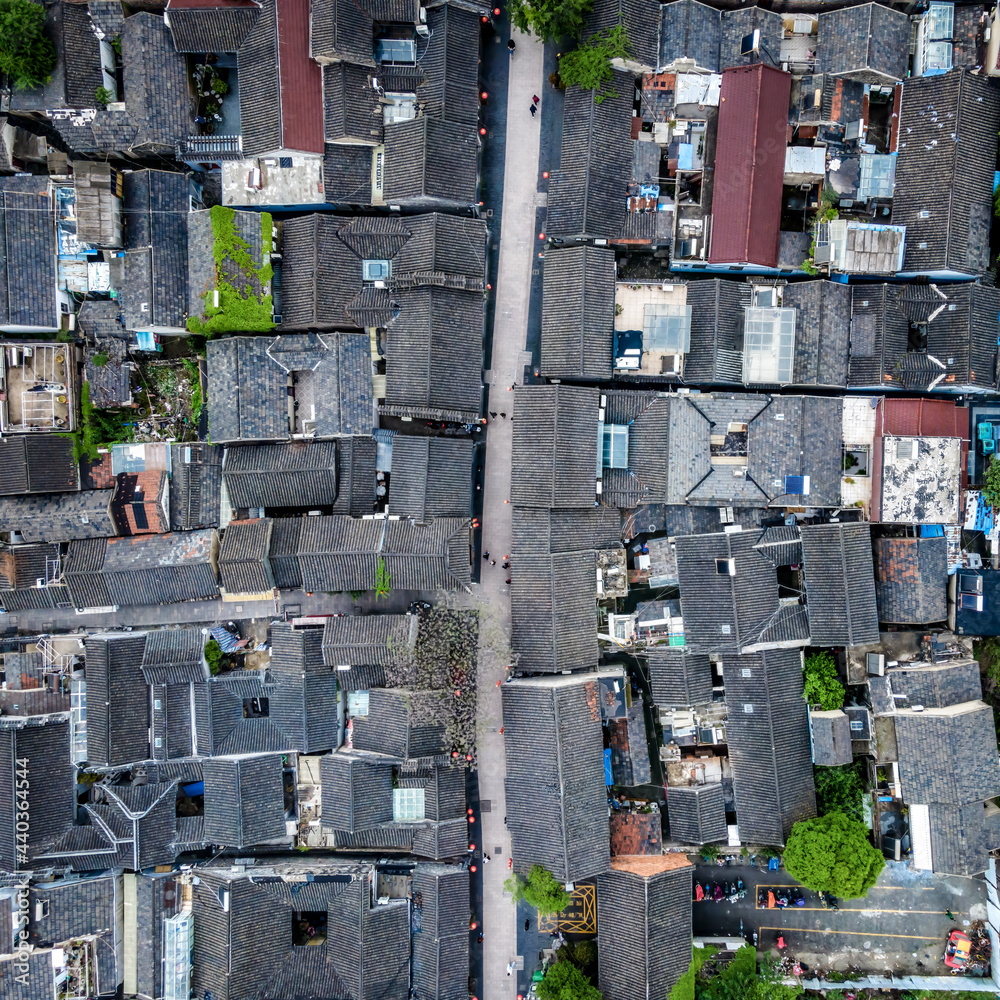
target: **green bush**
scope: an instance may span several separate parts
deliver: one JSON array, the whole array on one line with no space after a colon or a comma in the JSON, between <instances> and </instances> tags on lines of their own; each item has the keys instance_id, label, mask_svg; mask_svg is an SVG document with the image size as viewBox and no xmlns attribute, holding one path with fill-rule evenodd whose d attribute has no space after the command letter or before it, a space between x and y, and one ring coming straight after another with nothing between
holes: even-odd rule
<instances>
[{"instance_id":1,"label":"green bush","mask_svg":"<svg viewBox=\"0 0 1000 1000\"><path fill-rule=\"evenodd\" d=\"M525 33L530 31L543 41L555 41L561 39L575 39L580 37L586 25L587 16L593 4L593 0L508 0L507 11L512 25Z\"/></svg>"},{"instance_id":2,"label":"green bush","mask_svg":"<svg viewBox=\"0 0 1000 1000\"><path fill-rule=\"evenodd\" d=\"M101 85L95 92L95 102L102 107L105 107L112 102L114 96L111 91Z\"/></svg>"},{"instance_id":3,"label":"green bush","mask_svg":"<svg viewBox=\"0 0 1000 1000\"><path fill-rule=\"evenodd\" d=\"M995 455L990 457L985 473L981 492L984 500L996 510L1000 511L1000 463Z\"/></svg>"},{"instance_id":4,"label":"green bush","mask_svg":"<svg viewBox=\"0 0 1000 1000\"><path fill-rule=\"evenodd\" d=\"M94 366L99 368L105 366L109 360L109 356L105 353L101 352L96 354L92 358L92 362Z\"/></svg>"},{"instance_id":5,"label":"green bush","mask_svg":"<svg viewBox=\"0 0 1000 1000\"><path fill-rule=\"evenodd\" d=\"M822 710L827 711L839 709L844 705L845 690L839 679L835 660L831 653L823 651L806 656L804 660L804 689L803 696L810 705L819 704Z\"/></svg>"},{"instance_id":6,"label":"green bush","mask_svg":"<svg viewBox=\"0 0 1000 1000\"><path fill-rule=\"evenodd\" d=\"M210 638L205 646L204 652L206 661L209 667L210 672L213 676L219 674L223 656L223 652L218 642L214 638Z\"/></svg>"},{"instance_id":7,"label":"green bush","mask_svg":"<svg viewBox=\"0 0 1000 1000\"><path fill-rule=\"evenodd\" d=\"M533 865L525 879L515 875L505 881L504 886L505 890L511 892L515 902L523 901L537 910L541 916L561 912L569 906L571 897L563 885L546 869L539 865Z\"/></svg>"},{"instance_id":8,"label":"green bush","mask_svg":"<svg viewBox=\"0 0 1000 1000\"><path fill-rule=\"evenodd\" d=\"M598 91L594 101L601 103L606 95L602 91L603 86L613 79L612 59L626 59L630 53L630 43L625 26L620 23L604 32L597 32L573 50L563 55L559 60L558 74L563 87L576 85L582 88Z\"/></svg>"},{"instance_id":9,"label":"green bush","mask_svg":"<svg viewBox=\"0 0 1000 1000\"><path fill-rule=\"evenodd\" d=\"M55 47L45 32L46 7L31 0L0 0L0 81L5 89L10 88L24 90L40 87L49 79L57 60Z\"/></svg>"},{"instance_id":10,"label":"green bush","mask_svg":"<svg viewBox=\"0 0 1000 1000\"><path fill-rule=\"evenodd\" d=\"M387 596L391 591L391 576L387 568L383 557L379 556L376 569L375 590L376 599Z\"/></svg>"},{"instance_id":11,"label":"green bush","mask_svg":"<svg viewBox=\"0 0 1000 1000\"><path fill-rule=\"evenodd\" d=\"M540 1000L602 1000L602 995L577 966L567 961L555 961L546 971L543 979L538 985L537 993Z\"/></svg>"},{"instance_id":12,"label":"green bush","mask_svg":"<svg viewBox=\"0 0 1000 1000\"><path fill-rule=\"evenodd\" d=\"M814 767L814 778L818 811L821 816L835 811L839 811L860 822L863 817L862 804L863 786L859 761L851 764L834 767L818 766Z\"/></svg>"}]
</instances>

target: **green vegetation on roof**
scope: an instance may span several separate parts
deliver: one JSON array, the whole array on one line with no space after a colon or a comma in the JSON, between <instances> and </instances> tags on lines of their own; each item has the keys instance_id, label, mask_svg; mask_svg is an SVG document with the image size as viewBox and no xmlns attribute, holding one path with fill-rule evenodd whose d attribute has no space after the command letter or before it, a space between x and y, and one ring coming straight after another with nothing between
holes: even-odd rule
<instances>
[{"instance_id":1,"label":"green vegetation on roof","mask_svg":"<svg viewBox=\"0 0 1000 1000\"><path fill-rule=\"evenodd\" d=\"M272 297L258 292L257 287L266 287L274 274L270 262L257 266L247 242L240 236L235 224L236 210L223 206L213 206L210 211L213 235L213 252L216 268L216 283L220 299L219 307L210 304L214 289L206 292L204 318L190 317L187 325L191 331L209 337L216 334L244 332L257 333L270 331L274 327ZM263 259L267 259L272 250L272 216L266 212L261 214ZM242 273L235 286L226 277L235 268Z\"/></svg>"}]
</instances>

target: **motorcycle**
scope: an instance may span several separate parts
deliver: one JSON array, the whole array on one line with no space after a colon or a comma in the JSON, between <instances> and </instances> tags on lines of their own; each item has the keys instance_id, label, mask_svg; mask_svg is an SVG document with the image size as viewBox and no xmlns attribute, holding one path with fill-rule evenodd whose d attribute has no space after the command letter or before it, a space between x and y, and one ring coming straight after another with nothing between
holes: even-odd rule
<instances>
[{"instance_id":1,"label":"motorcycle","mask_svg":"<svg viewBox=\"0 0 1000 1000\"><path fill-rule=\"evenodd\" d=\"M716 884L714 888L712 897L714 902L719 902L723 897L722 885Z\"/></svg>"},{"instance_id":2,"label":"motorcycle","mask_svg":"<svg viewBox=\"0 0 1000 1000\"><path fill-rule=\"evenodd\" d=\"M701 901L705 898L705 894L702 885L699 883L695 883L695 901Z\"/></svg>"},{"instance_id":3,"label":"motorcycle","mask_svg":"<svg viewBox=\"0 0 1000 1000\"><path fill-rule=\"evenodd\" d=\"M801 889L796 890L794 900L796 906L801 907L805 907L805 898L803 893Z\"/></svg>"}]
</instances>

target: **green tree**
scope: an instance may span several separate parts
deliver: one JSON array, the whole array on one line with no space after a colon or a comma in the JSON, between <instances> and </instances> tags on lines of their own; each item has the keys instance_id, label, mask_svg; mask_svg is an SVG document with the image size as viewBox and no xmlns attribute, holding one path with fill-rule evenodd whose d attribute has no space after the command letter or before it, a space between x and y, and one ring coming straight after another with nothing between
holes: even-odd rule
<instances>
[{"instance_id":1,"label":"green tree","mask_svg":"<svg viewBox=\"0 0 1000 1000\"><path fill-rule=\"evenodd\" d=\"M996 510L1000 510L1000 463L994 454L990 459L985 471L983 484L981 493L984 500Z\"/></svg>"},{"instance_id":2,"label":"green tree","mask_svg":"<svg viewBox=\"0 0 1000 1000\"><path fill-rule=\"evenodd\" d=\"M862 898L876 881L885 863L884 856L869 842L867 827L841 812L832 812L824 816L796 823L793 827L784 854L785 869L803 885L813 890L830 892L839 897L850 898Z\"/></svg>"},{"instance_id":3,"label":"green tree","mask_svg":"<svg viewBox=\"0 0 1000 1000\"><path fill-rule=\"evenodd\" d=\"M504 888L513 894L515 902L522 900L536 909L540 915L557 913L567 908L570 902L570 895L562 884L546 869L539 865L533 865L525 879L515 875L505 881Z\"/></svg>"},{"instance_id":4,"label":"green tree","mask_svg":"<svg viewBox=\"0 0 1000 1000\"><path fill-rule=\"evenodd\" d=\"M558 961L549 966L542 981L538 985L537 992L540 1000L602 1000L602 995L577 966L568 961Z\"/></svg>"},{"instance_id":5,"label":"green tree","mask_svg":"<svg viewBox=\"0 0 1000 1000\"><path fill-rule=\"evenodd\" d=\"M555 41L561 39L576 39L580 37L586 25L587 16L593 4L593 0L509 0L507 7L509 17L513 26L526 33L530 31L543 41Z\"/></svg>"},{"instance_id":6,"label":"green tree","mask_svg":"<svg viewBox=\"0 0 1000 1000\"><path fill-rule=\"evenodd\" d=\"M210 673L214 676L220 672L221 661L223 657L222 649L216 639L210 638L206 644L204 652L206 661L209 667Z\"/></svg>"},{"instance_id":7,"label":"green tree","mask_svg":"<svg viewBox=\"0 0 1000 1000\"><path fill-rule=\"evenodd\" d=\"M575 944L574 949L574 961L582 968L596 964L598 957L598 952L596 943L592 940L584 940Z\"/></svg>"},{"instance_id":8,"label":"green tree","mask_svg":"<svg viewBox=\"0 0 1000 1000\"><path fill-rule=\"evenodd\" d=\"M804 697L810 705L819 704L823 711L835 710L842 707L845 697L845 689L839 680L835 660L829 652L823 651L806 656L804 660Z\"/></svg>"},{"instance_id":9,"label":"green tree","mask_svg":"<svg viewBox=\"0 0 1000 1000\"><path fill-rule=\"evenodd\" d=\"M821 816L835 811L839 811L858 821L862 820L862 800L863 788L859 762L846 765L834 767L819 766L814 767L814 778L818 811Z\"/></svg>"},{"instance_id":10,"label":"green tree","mask_svg":"<svg viewBox=\"0 0 1000 1000\"><path fill-rule=\"evenodd\" d=\"M613 79L612 60L616 58L626 59L630 53L630 42L624 25L620 23L606 32L598 32L559 59L558 75L564 87L576 85L586 89L600 91L594 99L598 103L604 100L603 86Z\"/></svg>"},{"instance_id":11,"label":"green tree","mask_svg":"<svg viewBox=\"0 0 1000 1000\"><path fill-rule=\"evenodd\" d=\"M31 0L0 0L0 75L5 90L29 89L43 85L48 80L56 62L56 52L53 43L44 33L46 12L44 6Z\"/></svg>"}]
</instances>

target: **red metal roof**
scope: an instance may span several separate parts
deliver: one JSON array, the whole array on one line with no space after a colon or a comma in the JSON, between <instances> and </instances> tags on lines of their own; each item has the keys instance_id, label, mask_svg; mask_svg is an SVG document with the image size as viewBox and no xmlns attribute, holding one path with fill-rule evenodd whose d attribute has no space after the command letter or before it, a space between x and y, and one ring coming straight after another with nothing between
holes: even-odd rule
<instances>
[{"instance_id":1,"label":"red metal roof","mask_svg":"<svg viewBox=\"0 0 1000 1000\"><path fill-rule=\"evenodd\" d=\"M906 436L959 437L968 439L970 431L968 408L945 400L893 398L885 398L881 408L881 434Z\"/></svg>"},{"instance_id":2,"label":"red metal roof","mask_svg":"<svg viewBox=\"0 0 1000 1000\"><path fill-rule=\"evenodd\" d=\"M311 59L309 51L310 25L310 0L277 0L277 8L282 144L285 149L304 152L324 153L324 121L321 68Z\"/></svg>"},{"instance_id":3,"label":"red metal roof","mask_svg":"<svg viewBox=\"0 0 1000 1000\"><path fill-rule=\"evenodd\" d=\"M752 264L769 267L778 267L780 219L791 80L789 74L763 64L726 68L722 78L716 149L709 262L715 264Z\"/></svg>"}]
</instances>

